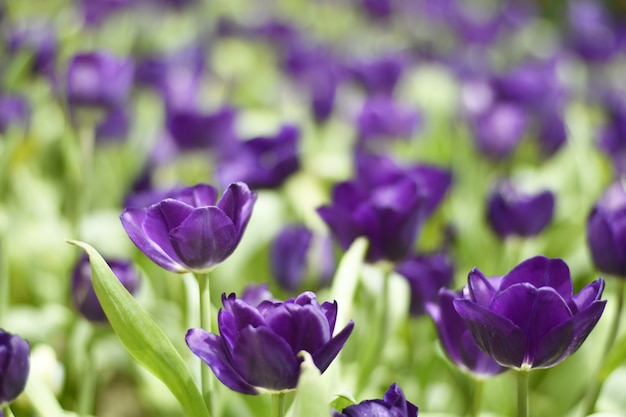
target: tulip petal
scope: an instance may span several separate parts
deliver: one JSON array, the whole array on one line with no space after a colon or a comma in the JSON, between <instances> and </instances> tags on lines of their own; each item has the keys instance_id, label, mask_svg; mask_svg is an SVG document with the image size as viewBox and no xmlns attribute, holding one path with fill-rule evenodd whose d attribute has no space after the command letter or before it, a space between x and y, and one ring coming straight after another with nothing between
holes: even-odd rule
<instances>
[{"instance_id":1,"label":"tulip petal","mask_svg":"<svg viewBox=\"0 0 626 417\"><path fill-rule=\"evenodd\" d=\"M621 242L622 237L626 228L626 214L623 209L611 211L607 208L596 206L590 214L587 226L587 241L596 267L603 272L620 276L625 275L624 265L626 264L626 253Z\"/></svg>"},{"instance_id":2,"label":"tulip petal","mask_svg":"<svg viewBox=\"0 0 626 417\"><path fill-rule=\"evenodd\" d=\"M599 300L602 294L604 287L604 279L599 279L594 281L583 288L572 298L572 302L575 307L570 306L575 313L582 310L586 308L593 302Z\"/></svg>"},{"instance_id":3,"label":"tulip petal","mask_svg":"<svg viewBox=\"0 0 626 417\"><path fill-rule=\"evenodd\" d=\"M338 306L336 301L333 301L333 303L325 302L320 306L326 317L329 324L331 335L334 331L335 325L336 323Z\"/></svg>"},{"instance_id":4,"label":"tulip petal","mask_svg":"<svg viewBox=\"0 0 626 417\"><path fill-rule=\"evenodd\" d=\"M202 329L189 329L186 336L186 343L192 352L210 366L215 375L224 385L233 390L245 394L255 395L259 393L255 387L245 381L235 370L229 360L227 354L224 350L221 337L207 332Z\"/></svg>"},{"instance_id":5,"label":"tulip petal","mask_svg":"<svg viewBox=\"0 0 626 417\"><path fill-rule=\"evenodd\" d=\"M173 257L168 253L156 242L151 239L144 230L144 226L146 219L146 209L130 208L124 210L120 218L124 228L132 242L147 256L158 265L172 272L181 273L187 272L187 268L183 265L178 256ZM168 241L167 245L171 246Z\"/></svg>"},{"instance_id":6,"label":"tulip petal","mask_svg":"<svg viewBox=\"0 0 626 417\"><path fill-rule=\"evenodd\" d=\"M301 306L294 304L289 304L285 303L279 308L274 309L266 318L267 324L273 331L287 341L296 355L301 349L311 353L316 351L331 338L330 330L328 321L322 310L316 306L310 305Z\"/></svg>"},{"instance_id":7,"label":"tulip petal","mask_svg":"<svg viewBox=\"0 0 626 417\"><path fill-rule=\"evenodd\" d=\"M569 269L567 265L563 260L556 258L550 259L543 256L536 256L525 261L519 264L504 277L500 286L500 292L513 285L524 282L532 284L536 288L547 286L554 288L564 299L568 299L572 297L573 293L572 283Z\"/></svg>"},{"instance_id":8,"label":"tulip petal","mask_svg":"<svg viewBox=\"0 0 626 417\"><path fill-rule=\"evenodd\" d=\"M526 349L526 340L524 334L521 329L514 324L511 320L494 313L471 301L466 299L455 299L453 302L456 310L465 322L477 345L497 362L504 366L517 368L522 365Z\"/></svg>"},{"instance_id":9,"label":"tulip petal","mask_svg":"<svg viewBox=\"0 0 626 417\"><path fill-rule=\"evenodd\" d=\"M257 194L251 191L245 183L239 182L230 185L223 194L216 206L223 211L231 220L235 228L237 235L236 245L238 243L251 217L254 204L257 198Z\"/></svg>"},{"instance_id":10,"label":"tulip petal","mask_svg":"<svg viewBox=\"0 0 626 417\"><path fill-rule=\"evenodd\" d=\"M497 290L492 284L478 268L473 268L468 277L468 285L471 299L475 302L484 307L488 307L494 297Z\"/></svg>"},{"instance_id":11,"label":"tulip petal","mask_svg":"<svg viewBox=\"0 0 626 417\"><path fill-rule=\"evenodd\" d=\"M248 327L241 331L235 347L232 352L232 359L234 367L242 377L252 385L272 390L281 390L292 389L296 387L299 375L299 361L286 341L280 337L269 328L263 326L258 328Z\"/></svg>"},{"instance_id":12,"label":"tulip petal","mask_svg":"<svg viewBox=\"0 0 626 417\"><path fill-rule=\"evenodd\" d=\"M343 209L333 206L324 206L317 208L317 213L328 226L332 233L337 240L339 244L344 250L348 249L353 241L359 236L364 236L365 234L360 225L354 221L351 215Z\"/></svg>"},{"instance_id":13,"label":"tulip petal","mask_svg":"<svg viewBox=\"0 0 626 417\"><path fill-rule=\"evenodd\" d=\"M343 347L354 327L354 322L350 321L344 328L327 343L315 352L312 353L312 357L319 370L323 373L338 354Z\"/></svg>"},{"instance_id":14,"label":"tulip petal","mask_svg":"<svg viewBox=\"0 0 626 417\"><path fill-rule=\"evenodd\" d=\"M184 263L192 269L201 270L220 263L228 257L235 249L238 239L237 232L231 220L223 211L215 206L196 208L179 226L172 229L169 234L173 248Z\"/></svg>"},{"instance_id":15,"label":"tulip petal","mask_svg":"<svg viewBox=\"0 0 626 417\"><path fill-rule=\"evenodd\" d=\"M217 200L218 192L214 187L208 184L201 183L191 187L184 188L176 197L176 199L196 208L208 206L214 206Z\"/></svg>"}]
</instances>

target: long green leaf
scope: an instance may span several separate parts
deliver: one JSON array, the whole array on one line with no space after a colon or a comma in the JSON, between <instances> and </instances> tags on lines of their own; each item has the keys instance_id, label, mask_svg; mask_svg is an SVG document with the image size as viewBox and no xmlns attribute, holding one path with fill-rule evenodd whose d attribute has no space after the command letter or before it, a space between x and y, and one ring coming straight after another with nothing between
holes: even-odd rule
<instances>
[{"instance_id":1,"label":"long green leaf","mask_svg":"<svg viewBox=\"0 0 626 417\"><path fill-rule=\"evenodd\" d=\"M314 363L309 353L302 350L299 354L304 359L302 363L294 403L288 415L295 417L313 417L330 416L330 411L328 390L321 378L321 373Z\"/></svg>"},{"instance_id":2,"label":"long green leaf","mask_svg":"<svg viewBox=\"0 0 626 417\"><path fill-rule=\"evenodd\" d=\"M354 293L356 288L368 245L368 241L363 237L359 237L354 241L350 247L344 254L340 262L333 280L331 291L331 299L336 300L338 304L338 310L336 322L339 328L345 324L354 299Z\"/></svg>"},{"instance_id":3,"label":"long green leaf","mask_svg":"<svg viewBox=\"0 0 626 417\"><path fill-rule=\"evenodd\" d=\"M95 292L114 331L126 349L134 359L164 383L176 397L188 416L201 417L209 417L209 413L206 408L201 395L184 361L165 334L128 292L115 276L108 265L97 251L88 244L77 241L67 241L85 250L89 256L92 270L92 278Z\"/></svg>"}]
</instances>

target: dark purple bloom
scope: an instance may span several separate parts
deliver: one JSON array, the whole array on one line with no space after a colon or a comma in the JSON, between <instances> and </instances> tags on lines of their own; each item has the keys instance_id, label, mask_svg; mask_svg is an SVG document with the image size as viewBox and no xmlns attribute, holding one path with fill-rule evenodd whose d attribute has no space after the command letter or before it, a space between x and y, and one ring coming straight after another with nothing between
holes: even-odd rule
<instances>
[{"instance_id":1,"label":"dark purple bloom","mask_svg":"<svg viewBox=\"0 0 626 417\"><path fill-rule=\"evenodd\" d=\"M618 26L613 22L609 11L605 8L604 3L590 0L577 0L568 2L568 10L567 17L569 29L569 39L572 49L583 59L592 62L602 62L611 59L619 50L624 40L624 32L620 33Z\"/></svg>"},{"instance_id":2,"label":"dark purple bloom","mask_svg":"<svg viewBox=\"0 0 626 417\"><path fill-rule=\"evenodd\" d=\"M588 218L587 225L587 242L590 249L593 261L597 269L604 273L615 275L619 277L626 277L626 193L621 182L616 182L609 187L594 206Z\"/></svg>"},{"instance_id":3,"label":"dark purple bloom","mask_svg":"<svg viewBox=\"0 0 626 417\"><path fill-rule=\"evenodd\" d=\"M338 334L333 337L337 310L337 302L319 304L312 292L304 292L296 298L281 302L264 301L257 306L250 305L232 294L227 297L224 293L222 300L224 307L218 314L219 336L198 328L188 330L186 338L187 344L193 353L209 365L219 380L230 389L241 393L254 395L267 391L284 391L294 389L298 381L301 360L297 353L303 350L311 354L313 361L320 371L324 372L343 347L353 328L353 321L349 322Z\"/></svg>"},{"instance_id":4,"label":"dark purple bloom","mask_svg":"<svg viewBox=\"0 0 626 417\"><path fill-rule=\"evenodd\" d=\"M602 95L602 101L606 114L606 122L599 132L598 145L601 150L610 158L616 170L620 174L626 172L626 92L623 90L613 90Z\"/></svg>"},{"instance_id":5,"label":"dark purple bloom","mask_svg":"<svg viewBox=\"0 0 626 417\"><path fill-rule=\"evenodd\" d=\"M53 78L55 75L55 61L57 53L58 43L55 32L50 24L46 22L33 21L21 26L16 27L12 29L8 38L7 52L11 55L24 51L29 51L32 55L32 62L29 67L33 73L42 75Z\"/></svg>"},{"instance_id":6,"label":"dark purple bloom","mask_svg":"<svg viewBox=\"0 0 626 417\"><path fill-rule=\"evenodd\" d=\"M366 400L359 403L347 407L340 413L336 411L333 412L333 417L418 417L418 408L413 404L405 399L404 393L398 385L394 382L389 388L385 394L383 400L376 399L374 400Z\"/></svg>"},{"instance_id":7,"label":"dark purple bloom","mask_svg":"<svg viewBox=\"0 0 626 417\"><path fill-rule=\"evenodd\" d=\"M519 106L513 104L503 103L496 103L472 120L472 126L474 133L476 146L481 153L490 158L497 159L503 159L512 155L520 142L526 130L527 120L526 112Z\"/></svg>"},{"instance_id":8,"label":"dark purple bloom","mask_svg":"<svg viewBox=\"0 0 626 417\"><path fill-rule=\"evenodd\" d=\"M392 98L385 96L378 96L370 98L366 101L358 116L357 120L358 138L362 143L382 138L401 138L408 139L422 123L422 116L414 109L410 109L396 104Z\"/></svg>"},{"instance_id":9,"label":"dark purple bloom","mask_svg":"<svg viewBox=\"0 0 626 417\"><path fill-rule=\"evenodd\" d=\"M426 304L435 301L440 288L449 286L452 282L454 277L454 264L448 255L444 252L436 252L429 254L421 254L412 256L403 261L396 266L396 271L407 279L411 290L410 315L417 316L424 314Z\"/></svg>"},{"instance_id":10,"label":"dark purple bloom","mask_svg":"<svg viewBox=\"0 0 626 417\"><path fill-rule=\"evenodd\" d=\"M4 133L9 127L16 125L27 125L30 115L31 110L29 104L23 97L16 95L0 95L0 133Z\"/></svg>"},{"instance_id":11,"label":"dark purple bloom","mask_svg":"<svg viewBox=\"0 0 626 417\"><path fill-rule=\"evenodd\" d=\"M113 108L108 111L103 120L99 122L95 129L95 136L96 142L100 144L110 142L118 142L123 141L126 137L130 128L130 118L126 110L122 108Z\"/></svg>"},{"instance_id":12,"label":"dark purple bloom","mask_svg":"<svg viewBox=\"0 0 626 417\"><path fill-rule=\"evenodd\" d=\"M536 194L525 193L515 188L513 184L507 181L502 181L497 183L487 199L487 220L493 231L502 239L512 236L529 237L537 235L551 222L554 213L555 199L553 194L549 191L543 191Z\"/></svg>"},{"instance_id":13,"label":"dark purple bloom","mask_svg":"<svg viewBox=\"0 0 626 417\"><path fill-rule=\"evenodd\" d=\"M176 273L208 271L223 261L232 254L238 244L249 221L257 195L251 192L245 183L235 183L230 185L218 202L216 189L210 185L202 184L183 189L179 194L144 208L126 208L121 216L122 225L135 245L152 260L163 268Z\"/></svg>"},{"instance_id":14,"label":"dark purple bloom","mask_svg":"<svg viewBox=\"0 0 626 417\"><path fill-rule=\"evenodd\" d=\"M567 141L568 132L565 123L562 109L555 106L547 109L538 116L537 138L539 147L543 156L548 157L554 155Z\"/></svg>"},{"instance_id":15,"label":"dark purple bloom","mask_svg":"<svg viewBox=\"0 0 626 417\"><path fill-rule=\"evenodd\" d=\"M365 61L358 61L349 66L348 71L356 82L363 86L369 95L381 95L392 96L395 88L398 83L405 68L409 63L409 59L405 55L397 54L382 57Z\"/></svg>"},{"instance_id":16,"label":"dark purple bloom","mask_svg":"<svg viewBox=\"0 0 626 417\"><path fill-rule=\"evenodd\" d=\"M391 16L393 11L392 0L360 0L363 9L371 18L380 19L385 19Z\"/></svg>"},{"instance_id":17,"label":"dark purple bloom","mask_svg":"<svg viewBox=\"0 0 626 417\"><path fill-rule=\"evenodd\" d=\"M275 302L279 302L268 289L268 283L263 283L261 284L250 284L245 287L240 298L244 302L254 307L259 306L262 302L266 301Z\"/></svg>"},{"instance_id":18,"label":"dark purple bloom","mask_svg":"<svg viewBox=\"0 0 626 417\"><path fill-rule=\"evenodd\" d=\"M462 297L461 293L442 288L438 293L437 299L426 304L426 309L436 326L441 344L449 359L453 362L462 370L478 376L485 377L496 375L506 370L478 347L463 320L454 308L453 300Z\"/></svg>"},{"instance_id":19,"label":"dark purple bloom","mask_svg":"<svg viewBox=\"0 0 626 417\"><path fill-rule=\"evenodd\" d=\"M134 64L132 60L118 57L104 51L77 54L73 56L68 67L66 83L66 91L68 102L72 107L85 106L109 109L124 106L129 96L133 85L134 71Z\"/></svg>"},{"instance_id":20,"label":"dark purple bloom","mask_svg":"<svg viewBox=\"0 0 626 417\"><path fill-rule=\"evenodd\" d=\"M17 398L25 388L29 373L30 367L30 348L29 343L17 335L12 334L0 329L0 406L4 406Z\"/></svg>"},{"instance_id":21,"label":"dark purple bloom","mask_svg":"<svg viewBox=\"0 0 626 417\"><path fill-rule=\"evenodd\" d=\"M453 300L455 309L463 319L477 345L502 366L519 369L544 368L555 366L577 351L602 315L607 300L600 300L604 287L604 280L600 278L583 288L578 294L574 295L569 268L561 259L551 259L538 255L521 263L501 279L489 280L476 268L471 271L468 278L467 297Z\"/></svg>"},{"instance_id":22,"label":"dark purple bloom","mask_svg":"<svg viewBox=\"0 0 626 417\"><path fill-rule=\"evenodd\" d=\"M215 149L219 151L226 149L233 145L237 137L235 131L235 121L237 113L234 108L226 107L213 113L205 114L193 109L175 109L169 112L167 119L167 129L172 138L181 150Z\"/></svg>"},{"instance_id":23,"label":"dark purple bloom","mask_svg":"<svg viewBox=\"0 0 626 417\"><path fill-rule=\"evenodd\" d=\"M113 15L136 5L139 0L80 0L79 7L82 14L84 22L86 26L99 26L108 18Z\"/></svg>"},{"instance_id":24,"label":"dark purple bloom","mask_svg":"<svg viewBox=\"0 0 626 417\"><path fill-rule=\"evenodd\" d=\"M91 265L87 256L82 256L77 263L74 268L72 276L72 296L74 304L78 311L89 321L100 323L106 323L107 319L105 314L95 292L92 281ZM114 274L129 293L134 294L139 287L140 281L140 277L130 261L121 259L107 259L106 261Z\"/></svg>"},{"instance_id":25,"label":"dark purple bloom","mask_svg":"<svg viewBox=\"0 0 626 417\"><path fill-rule=\"evenodd\" d=\"M283 228L272 243L270 251L270 265L273 276L281 287L289 291L294 291L301 289L307 278L311 278L309 283L317 287L328 285L334 273L336 264L331 240L323 236L314 235L313 231L302 225L292 225Z\"/></svg>"},{"instance_id":26,"label":"dark purple bloom","mask_svg":"<svg viewBox=\"0 0 626 417\"><path fill-rule=\"evenodd\" d=\"M273 137L257 137L233 146L229 153L219 160L218 175L222 184L227 184L238 181L246 182L251 189L277 188L292 174L300 168L300 164L297 146L300 133L297 127L290 125L286 125Z\"/></svg>"}]
</instances>

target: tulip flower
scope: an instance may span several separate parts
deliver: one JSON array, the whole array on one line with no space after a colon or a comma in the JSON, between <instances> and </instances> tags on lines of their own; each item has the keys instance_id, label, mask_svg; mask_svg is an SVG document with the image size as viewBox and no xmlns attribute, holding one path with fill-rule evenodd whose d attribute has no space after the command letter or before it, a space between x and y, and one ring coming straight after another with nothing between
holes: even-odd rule
<instances>
[{"instance_id":1,"label":"tulip flower","mask_svg":"<svg viewBox=\"0 0 626 417\"><path fill-rule=\"evenodd\" d=\"M466 297L453 300L454 307L465 323L477 345L501 365L511 368L528 370L555 366L577 351L602 315L607 300L600 300L604 287L604 280L600 278L583 288L578 294L574 295L569 268L562 259L551 259L538 255L521 263L501 279L488 279L476 268L469 273Z\"/></svg>"},{"instance_id":2,"label":"tulip flower","mask_svg":"<svg viewBox=\"0 0 626 417\"><path fill-rule=\"evenodd\" d=\"M17 398L25 388L29 373L30 365L30 348L29 343L20 337L0 329L0 407L3 407Z\"/></svg>"},{"instance_id":3,"label":"tulip flower","mask_svg":"<svg viewBox=\"0 0 626 417\"><path fill-rule=\"evenodd\" d=\"M422 116L415 110L397 105L391 98L382 96L371 98L367 100L357 118L358 136L359 142L364 143L382 138L404 138L408 139L422 123Z\"/></svg>"},{"instance_id":4,"label":"tulip flower","mask_svg":"<svg viewBox=\"0 0 626 417\"><path fill-rule=\"evenodd\" d=\"M192 271L198 273L207 272L230 256L237 246L249 221L256 198L256 193L251 192L245 183L235 183L230 185L217 202L217 190L210 185L202 184L183 189L180 193L144 208L126 208L121 216L121 222L133 243L153 261L167 270L178 273Z\"/></svg>"},{"instance_id":5,"label":"tulip flower","mask_svg":"<svg viewBox=\"0 0 626 417\"><path fill-rule=\"evenodd\" d=\"M427 303L425 307L436 326L441 344L449 359L462 370L478 377L486 377L498 374L507 369L496 362L486 353L481 350L475 342L463 320L454 307L453 303L454 299L463 297L461 293L442 288L439 292L436 301Z\"/></svg>"},{"instance_id":6,"label":"tulip flower","mask_svg":"<svg viewBox=\"0 0 626 417\"><path fill-rule=\"evenodd\" d=\"M74 267L72 278L72 296L74 304L79 312L88 320L92 322L101 323L107 322L107 318L97 297L92 282L91 267L88 256L82 256ZM107 263L114 274L131 295L138 289L140 282L139 276L133 267L131 262L123 259L108 259Z\"/></svg>"},{"instance_id":7,"label":"tulip flower","mask_svg":"<svg viewBox=\"0 0 626 417\"><path fill-rule=\"evenodd\" d=\"M0 133L5 133L8 128L17 125L27 125L29 120L31 111L29 103L22 96L16 95L0 95Z\"/></svg>"},{"instance_id":8,"label":"tulip flower","mask_svg":"<svg viewBox=\"0 0 626 417\"><path fill-rule=\"evenodd\" d=\"M336 411L333 412L333 417L418 417L418 408L413 404L405 399L402 389L395 383L389 387L382 400L377 399L373 400L366 400L359 403L347 407L340 413Z\"/></svg>"},{"instance_id":9,"label":"tulip flower","mask_svg":"<svg viewBox=\"0 0 626 417\"><path fill-rule=\"evenodd\" d=\"M324 372L342 348L353 329L353 322L349 322L337 335L333 336L337 311L337 303L326 302L320 305L312 292L304 292L296 298L281 302L263 301L257 306L251 305L238 298L234 294L222 296L223 307L218 314L218 326L220 335L210 333L200 328L191 329L187 332L186 341L191 351L208 365L220 381L229 388L240 393L255 395L264 392L280 392L294 389L298 381L301 359L297 354L303 350L311 354L313 361L320 371Z\"/></svg>"},{"instance_id":10,"label":"tulip flower","mask_svg":"<svg viewBox=\"0 0 626 417\"><path fill-rule=\"evenodd\" d=\"M235 124L237 113L234 108L226 107L213 113L208 114L202 113L195 109L186 108L178 109L170 109L168 114L166 123L168 132L180 150L185 151L204 149L213 149L220 151L232 145L236 139Z\"/></svg>"},{"instance_id":11,"label":"tulip flower","mask_svg":"<svg viewBox=\"0 0 626 417\"><path fill-rule=\"evenodd\" d=\"M300 133L297 127L290 125L284 125L274 137L256 137L235 145L227 155L219 161L218 175L222 183L228 184L237 181L245 182L251 189L272 188L277 188L292 174L300 168L300 164L297 147Z\"/></svg>"},{"instance_id":12,"label":"tulip flower","mask_svg":"<svg viewBox=\"0 0 626 417\"><path fill-rule=\"evenodd\" d=\"M283 228L273 242L270 251L270 265L273 276L281 287L289 291L296 291L305 283L306 277L310 276L313 285L317 287L328 285L335 270L335 259L331 240L325 237L316 235L303 225L294 225Z\"/></svg>"},{"instance_id":13,"label":"tulip flower","mask_svg":"<svg viewBox=\"0 0 626 417\"><path fill-rule=\"evenodd\" d=\"M499 182L488 197L487 208L487 220L493 231L502 239L512 236L528 237L537 235L549 224L553 217L555 201L553 194L549 191L544 191L537 194L527 194L519 191L508 181Z\"/></svg>"}]
</instances>

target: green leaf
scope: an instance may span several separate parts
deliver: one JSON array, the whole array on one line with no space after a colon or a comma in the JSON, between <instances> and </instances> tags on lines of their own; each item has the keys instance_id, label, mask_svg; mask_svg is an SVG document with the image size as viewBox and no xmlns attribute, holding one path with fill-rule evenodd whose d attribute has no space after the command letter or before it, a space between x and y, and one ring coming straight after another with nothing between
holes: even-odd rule
<instances>
[{"instance_id":1,"label":"green leaf","mask_svg":"<svg viewBox=\"0 0 626 417\"><path fill-rule=\"evenodd\" d=\"M358 237L352 244L342 257L333 280L331 291L331 299L336 300L338 304L338 310L336 322L339 327L347 322L347 315L351 307L354 298L354 294L365 256L368 244L367 240L363 237Z\"/></svg>"},{"instance_id":2,"label":"green leaf","mask_svg":"<svg viewBox=\"0 0 626 417\"><path fill-rule=\"evenodd\" d=\"M209 417L209 413L206 408L202 397L184 361L165 334L128 292L115 276L108 265L97 251L86 243L75 241L68 242L85 250L89 256L92 270L92 278L95 292L114 331L126 349L134 359L164 383L179 401L187 416L202 417Z\"/></svg>"},{"instance_id":3,"label":"green leaf","mask_svg":"<svg viewBox=\"0 0 626 417\"><path fill-rule=\"evenodd\" d=\"M300 368L300 374L296 391L296 395L293 406L287 416L302 417L313 417L330 416L330 407L328 403L329 398L326 385L322 382L320 370L316 367L309 353L302 350L299 354L303 359Z\"/></svg>"}]
</instances>

